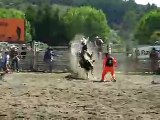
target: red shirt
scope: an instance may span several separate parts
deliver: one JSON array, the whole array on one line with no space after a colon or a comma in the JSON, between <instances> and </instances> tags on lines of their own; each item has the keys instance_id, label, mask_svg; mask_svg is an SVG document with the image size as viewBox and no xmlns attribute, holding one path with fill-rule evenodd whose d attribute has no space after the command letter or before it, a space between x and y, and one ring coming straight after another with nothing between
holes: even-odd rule
<instances>
[{"instance_id":1,"label":"red shirt","mask_svg":"<svg viewBox=\"0 0 160 120\"><path fill-rule=\"evenodd\" d=\"M106 66L107 68L106 63L109 57L105 57L103 61L103 70ZM113 67L117 67L117 60L113 57L112 56L113 60Z\"/></svg>"}]
</instances>

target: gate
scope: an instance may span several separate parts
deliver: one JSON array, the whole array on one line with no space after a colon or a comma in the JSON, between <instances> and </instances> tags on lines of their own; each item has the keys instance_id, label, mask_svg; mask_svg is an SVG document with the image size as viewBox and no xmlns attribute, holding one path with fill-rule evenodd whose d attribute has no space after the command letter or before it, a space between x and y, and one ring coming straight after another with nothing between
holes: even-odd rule
<instances>
[{"instance_id":1,"label":"gate","mask_svg":"<svg viewBox=\"0 0 160 120\"><path fill-rule=\"evenodd\" d=\"M39 50L41 51L36 51L34 54L34 51L27 51L27 53L25 57L25 59L21 59L20 62L21 71L33 71L31 70L38 71L44 71L45 67L45 63L44 63L43 59L45 52L44 50ZM69 56L70 52L68 47L66 46L56 46L58 47L53 47L54 51L54 53L58 56L54 57L54 60L52 64L53 66L53 71L56 71L65 72L70 70L70 65Z\"/></svg>"}]
</instances>

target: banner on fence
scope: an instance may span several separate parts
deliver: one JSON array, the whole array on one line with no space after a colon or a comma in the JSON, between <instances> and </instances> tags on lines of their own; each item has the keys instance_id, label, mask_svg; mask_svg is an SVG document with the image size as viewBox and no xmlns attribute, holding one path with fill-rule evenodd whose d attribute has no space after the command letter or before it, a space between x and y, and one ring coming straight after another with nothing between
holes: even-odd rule
<instances>
[{"instance_id":1,"label":"banner on fence","mask_svg":"<svg viewBox=\"0 0 160 120\"><path fill-rule=\"evenodd\" d=\"M141 47L133 48L133 55L136 56L137 54L137 58L142 59L148 59L151 51L153 47L158 51L156 52L159 52L160 54L160 46L144 46L146 47Z\"/></svg>"}]
</instances>

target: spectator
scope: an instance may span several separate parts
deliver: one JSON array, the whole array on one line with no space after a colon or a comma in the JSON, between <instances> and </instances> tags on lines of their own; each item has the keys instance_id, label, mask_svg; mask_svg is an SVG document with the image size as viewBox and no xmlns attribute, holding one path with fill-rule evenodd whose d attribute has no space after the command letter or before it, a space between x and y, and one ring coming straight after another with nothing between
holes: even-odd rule
<instances>
[{"instance_id":1,"label":"spectator","mask_svg":"<svg viewBox=\"0 0 160 120\"><path fill-rule=\"evenodd\" d=\"M7 49L2 57L1 66L1 67L7 74L10 70L10 66L9 64L10 58L9 51Z\"/></svg>"},{"instance_id":2,"label":"spectator","mask_svg":"<svg viewBox=\"0 0 160 120\"><path fill-rule=\"evenodd\" d=\"M47 50L44 55L45 71L45 72L48 71L48 68L50 73L52 72L53 64L53 57L56 55L52 52L54 51L50 48L47 48Z\"/></svg>"},{"instance_id":3,"label":"spectator","mask_svg":"<svg viewBox=\"0 0 160 120\"><path fill-rule=\"evenodd\" d=\"M159 66L158 61L159 59L158 54L159 54L154 47L153 49L152 47L152 50L150 54L151 65L151 69L154 74L157 72Z\"/></svg>"},{"instance_id":4,"label":"spectator","mask_svg":"<svg viewBox=\"0 0 160 120\"><path fill-rule=\"evenodd\" d=\"M14 72L15 70L15 66L18 73L19 71L19 61L18 52L16 48L17 47L12 47L10 53L11 63L11 67Z\"/></svg>"},{"instance_id":5,"label":"spectator","mask_svg":"<svg viewBox=\"0 0 160 120\"><path fill-rule=\"evenodd\" d=\"M103 45L104 43L102 39L98 36L96 36L95 41L95 45L98 57L99 59L100 57L100 55L103 51Z\"/></svg>"}]
</instances>

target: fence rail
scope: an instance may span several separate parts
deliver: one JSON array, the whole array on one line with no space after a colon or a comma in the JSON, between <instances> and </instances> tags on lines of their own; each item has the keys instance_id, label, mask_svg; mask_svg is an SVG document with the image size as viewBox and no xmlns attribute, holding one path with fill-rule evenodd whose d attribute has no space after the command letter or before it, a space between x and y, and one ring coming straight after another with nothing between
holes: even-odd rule
<instances>
[{"instance_id":1,"label":"fence rail","mask_svg":"<svg viewBox=\"0 0 160 120\"><path fill-rule=\"evenodd\" d=\"M27 54L22 56L25 56L25 59L21 59L20 62L20 67L22 71L31 70L33 69L37 71L44 71L45 67L45 64L43 60L44 55L45 51L37 51L36 53L35 51L35 55L33 52L27 52ZM56 71L63 71L67 69L68 71L70 68L70 62L69 55L70 53L68 47L64 46L62 47L58 46L60 47L54 47L55 51L54 51L57 56L58 57L54 57L54 59L52 63L53 67L53 70ZM20 59L22 57L21 55Z\"/></svg>"}]
</instances>

